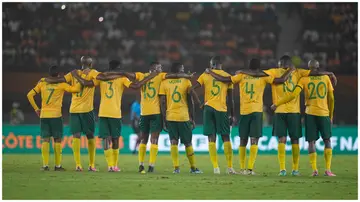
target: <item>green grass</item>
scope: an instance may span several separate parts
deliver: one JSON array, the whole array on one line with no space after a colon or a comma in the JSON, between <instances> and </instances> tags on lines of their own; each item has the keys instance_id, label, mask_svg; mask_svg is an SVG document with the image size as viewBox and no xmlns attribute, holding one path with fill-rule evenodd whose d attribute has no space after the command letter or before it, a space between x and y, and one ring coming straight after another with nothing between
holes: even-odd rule
<instances>
[{"instance_id":1,"label":"green grass","mask_svg":"<svg viewBox=\"0 0 360 202\"><path fill-rule=\"evenodd\" d=\"M257 176L225 175L225 157L221 154L219 158L222 174L217 176L212 173L212 167L208 155L197 155L198 167L205 172L200 175L192 175L188 173L188 163L186 157L182 154L180 160L182 173L178 175L172 174L171 159L169 155L158 155L156 173L148 174L137 174L137 156L125 155L120 155L120 166L123 172L115 173L107 173L104 155L97 155L97 165L100 172L94 173L84 172L80 173L73 171L74 165L72 155L63 155L63 166L69 170L65 172L40 172L41 155L12 155L4 154L3 159L3 199L357 199L358 187L357 155L350 156L340 155L333 157L333 171L338 175L334 177L327 177L321 176L314 178L309 176L311 172L307 155L301 156L300 164L302 176L298 177L293 177L289 175L285 177L278 177L277 155L259 155L256 164ZM324 163L322 155L318 155L319 172L323 175ZM238 155L234 155L234 167L238 170ZM287 156L287 168L291 171L291 156ZM83 166L87 161L87 155L82 156Z\"/></svg>"}]
</instances>

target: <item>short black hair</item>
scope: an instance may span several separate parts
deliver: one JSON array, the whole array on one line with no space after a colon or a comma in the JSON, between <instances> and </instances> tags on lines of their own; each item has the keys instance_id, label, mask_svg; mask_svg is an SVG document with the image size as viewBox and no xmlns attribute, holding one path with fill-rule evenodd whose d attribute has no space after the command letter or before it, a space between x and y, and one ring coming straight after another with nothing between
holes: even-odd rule
<instances>
[{"instance_id":1,"label":"short black hair","mask_svg":"<svg viewBox=\"0 0 360 202\"><path fill-rule=\"evenodd\" d=\"M50 67L49 70L49 75L52 77L57 77L59 75L60 71L59 67L55 65L54 65Z\"/></svg>"},{"instance_id":2,"label":"short black hair","mask_svg":"<svg viewBox=\"0 0 360 202\"><path fill-rule=\"evenodd\" d=\"M174 62L171 67L170 72L173 73L178 73L179 71L179 69L183 64L179 62Z\"/></svg>"},{"instance_id":3,"label":"short black hair","mask_svg":"<svg viewBox=\"0 0 360 202\"><path fill-rule=\"evenodd\" d=\"M279 66L283 67L287 67L292 65L292 61L290 56L286 55L284 55L280 58L279 62Z\"/></svg>"},{"instance_id":4,"label":"short black hair","mask_svg":"<svg viewBox=\"0 0 360 202\"><path fill-rule=\"evenodd\" d=\"M118 68L120 68L121 62L118 60L111 60L109 63L109 70L114 70Z\"/></svg>"},{"instance_id":5,"label":"short black hair","mask_svg":"<svg viewBox=\"0 0 360 202\"><path fill-rule=\"evenodd\" d=\"M254 59L251 59L249 65L249 69L255 70L260 69L260 60L256 58L252 58Z\"/></svg>"},{"instance_id":6,"label":"short black hair","mask_svg":"<svg viewBox=\"0 0 360 202\"><path fill-rule=\"evenodd\" d=\"M216 65L222 64L221 57L219 56L215 56L213 57L212 57L210 61L211 61L211 65L214 66L218 66Z\"/></svg>"}]
</instances>

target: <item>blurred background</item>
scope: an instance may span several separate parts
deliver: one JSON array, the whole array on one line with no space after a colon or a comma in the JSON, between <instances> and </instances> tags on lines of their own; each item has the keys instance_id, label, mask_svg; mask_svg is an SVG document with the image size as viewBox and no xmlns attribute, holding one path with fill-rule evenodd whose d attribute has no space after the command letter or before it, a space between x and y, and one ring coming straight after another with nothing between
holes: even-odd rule
<instances>
[{"instance_id":1,"label":"blurred background","mask_svg":"<svg viewBox=\"0 0 360 202\"><path fill-rule=\"evenodd\" d=\"M326 70L334 72L339 80L335 90L335 111L334 124L339 125L357 125L357 90L358 52L357 31L358 7L357 3L100 3L3 3L3 122L14 124L32 124L40 122L26 98L27 92L34 87L40 78L46 76L50 65L58 64L68 71L78 67L81 55L91 55L95 61L94 66L99 71L105 70L109 59L121 58L124 70L147 72L150 61L157 60L162 63L166 72L173 61L182 61L186 69L197 73L193 81L208 67L210 56L219 55L224 58L224 69L233 74L237 69L245 68L252 57L260 58L264 69L276 66L278 58L285 54L292 56L294 64L298 67L306 68L307 60L317 59ZM130 123L130 106L140 92L126 90L122 103L124 123ZM265 123L271 124L271 92L269 86L265 93L264 103ZM71 95L64 96L63 113L64 123L68 123L68 112L71 99ZM97 89L94 105L96 112L99 106L100 97ZM236 112L239 113L239 103L238 88L236 88ZM197 123L202 124L202 111L197 110ZM203 99L203 89L198 91ZM304 110L303 99L300 107Z\"/></svg>"}]
</instances>

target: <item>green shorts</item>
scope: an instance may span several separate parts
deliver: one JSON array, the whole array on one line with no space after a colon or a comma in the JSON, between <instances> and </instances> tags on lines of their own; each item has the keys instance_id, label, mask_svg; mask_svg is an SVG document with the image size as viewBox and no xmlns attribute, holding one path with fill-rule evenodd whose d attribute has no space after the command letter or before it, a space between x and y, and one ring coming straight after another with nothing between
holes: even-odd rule
<instances>
[{"instance_id":1,"label":"green shorts","mask_svg":"<svg viewBox=\"0 0 360 202\"><path fill-rule=\"evenodd\" d=\"M90 133L94 133L95 129L95 116L93 111L89 111L91 112L81 113L70 113L70 130L72 134L79 133L83 133L85 134Z\"/></svg>"},{"instance_id":2,"label":"green shorts","mask_svg":"<svg viewBox=\"0 0 360 202\"><path fill-rule=\"evenodd\" d=\"M302 137L301 118L301 114L299 113L275 113L274 115L273 126L273 130L272 132L273 136L282 137L287 136L287 132L288 132L291 139L297 139Z\"/></svg>"},{"instance_id":3,"label":"green shorts","mask_svg":"<svg viewBox=\"0 0 360 202\"><path fill-rule=\"evenodd\" d=\"M229 135L230 133L230 120L229 120L227 112L220 112L209 106L204 106L203 114L204 122L203 132L205 136L216 134L225 135Z\"/></svg>"},{"instance_id":4,"label":"green shorts","mask_svg":"<svg viewBox=\"0 0 360 202\"><path fill-rule=\"evenodd\" d=\"M58 138L62 138L63 134L63 122L61 117L57 118L40 118L41 137L44 138L51 138L49 137Z\"/></svg>"},{"instance_id":5,"label":"green shorts","mask_svg":"<svg viewBox=\"0 0 360 202\"><path fill-rule=\"evenodd\" d=\"M121 127L122 125L121 118L113 118L103 117L99 117L99 137L101 138L105 138L111 136L112 138L116 138L120 137L121 133Z\"/></svg>"},{"instance_id":6,"label":"green shorts","mask_svg":"<svg viewBox=\"0 0 360 202\"><path fill-rule=\"evenodd\" d=\"M192 141L192 126L190 121L180 122L171 121L167 121L167 125L170 138L170 140L177 139L175 140L179 140L180 137L181 143L186 144L191 143Z\"/></svg>"},{"instance_id":7,"label":"green shorts","mask_svg":"<svg viewBox=\"0 0 360 202\"><path fill-rule=\"evenodd\" d=\"M331 132L331 122L329 117L327 116L317 116L306 114L305 117L305 137L306 141L315 141L319 139L319 132L320 132L322 139L330 139L332 135Z\"/></svg>"},{"instance_id":8,"label":"green shorts","mask_svg":"<svg viewBox=\"0 0 360 202\"><path fill-rule=\"evenodd\" d=\"M155 132L161 132L162 130L162 119L161 114L153 114L155 115L150 115L140 116L140 121L139 123L140 131L147 134Z\"/></svg>"},{"instance_id":9,"label":"green shorts","mask_svg":"<svg viewBox=\"0 0 360 202\"><path fill-rule=\"evenodd\" d=\"M255 112L245 115L240 115L239 122L239 135L241 139L246 139L249 137L260 138L262 135L262 131L263 113L261 112Z\"/></svg>"}]
</instances>

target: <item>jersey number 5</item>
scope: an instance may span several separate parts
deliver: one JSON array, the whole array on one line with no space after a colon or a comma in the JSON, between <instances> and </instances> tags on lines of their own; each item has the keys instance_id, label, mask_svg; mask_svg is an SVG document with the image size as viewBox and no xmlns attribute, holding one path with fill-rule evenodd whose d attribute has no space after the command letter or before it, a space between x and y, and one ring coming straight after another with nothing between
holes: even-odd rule
<instances>
[{"instance_id":1,"label":"jersey number 5","mask_svg":"<svg viewBox=\"0 0 360 202\"><path fill-rule=\"evenodd\" d=\"M176 91L178 87L179 86L175 86L175 88L171 96L171 97L174 103L175 102L176 103L180 101L181 99L181 94L177 91Z\"/></svg>"},{"instance_id":2,"label":"jersey number 5","mask_svg":"<svg viewBox=\"0 0 360 202\"><path fill-rule=\"evenodd\" d=\"M105 93L106 97L110 99L111 98L113 97L114 91L112 87L113 82L109 82L111 81L107 82L109 85L108 91ZM109 96L108 93L108 92L111 92Z\"/></svg>"},{"instance_id":3,"label":"jersey number 5","mask_svg":"<svg viewBox=\"0 0 360 202\"><path fill-rule=\"evenodd\" d=\"M320 82L316 85L312 82L311 81L308 85L308 90L309 88L310 94L309 99L316 99L317 97L317 96L321 99L325 98L327 91L326 84L324 82ZM322 96L319 91L320 86L324 86L324 92ZM314 94L314 90L316 89L316 94Z\"/></svg>"},{"instance_id":4,"label":"jersey number 5","mask_svg":"<svg viewBox=\"0 0 360 202\"><path fill-rule=\"evenodd\" d=\"M51 92L50 93L48 99L47 98L46 104L48 104L54 92L54 89L52 88L46 89Z\"/></svg>"},{"instance_id":5,"label":"jersey number 5","mask_svg":"<svg viewBox=\"0 0 360 202\"><path fill-rule=\"evenodd\" d=\"M216 80L214 78L213 82L213 86L212 84L213 88L218 89L215 91L211 90L211 94L214 96L218 95L220 91L220 86L216 84Z\"/></svg>"}]
</instances>

